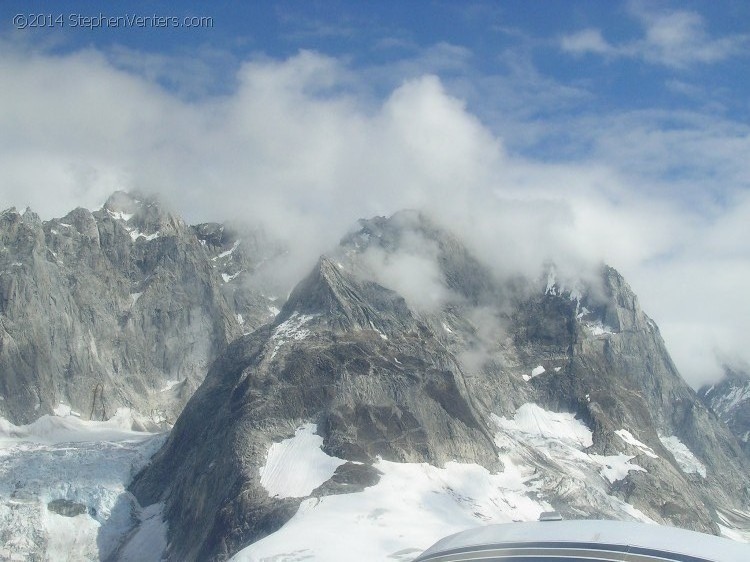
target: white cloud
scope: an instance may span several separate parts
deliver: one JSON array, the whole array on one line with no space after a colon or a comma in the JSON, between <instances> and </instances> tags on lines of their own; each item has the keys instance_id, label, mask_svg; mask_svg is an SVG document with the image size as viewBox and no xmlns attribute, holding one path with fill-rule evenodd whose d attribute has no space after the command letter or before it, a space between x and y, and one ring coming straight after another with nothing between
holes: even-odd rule
<instances>
[{"instance_id":1,"label":"white cloud","mask_svg":"<svg viewBox=\"0 0 750 562\"><path fill-rule=\"evenodd\" d=\"M634 40L612 43L605 39L601 30L593 28L586 29L562 37L559 44L563 50L575 55L592 54L611 56L637 58L656 64L678 68L684 68L697 63L704 64L714 63L736 55L744 54L750 41L750 35L730 35L717 38L711 37L707 31L705 22L702 16L696 12L680 10L670 11L661 10L652 3L630 2L628 11L631 17L638 21L642 29L642 36Z\"/></svg>"},{"instance_id":2,"label":"white cloud","mask_svg":"<svg viewBox=\"0 0 750 562\"><path fill-rule=\"evenodd\" d=\"M732 36L715 39L711 38L706 31L704 19L698 13L686 11L661 12L652 12L643 5L634 5L634 14L644 26L645 36L642 42L634 48L647 60L671 66L681 67L694 63L713 63L742 52L743 48L747 43L747 36Z\"/></svg>"},{"instance_id":3,"label":"white cloud","mask_svg":"<svg viewBox=\"0 0 750 562\"><path fill-rule=\"evenodd\" d=\"M123 70L103 54L92 50L56 56L5 49L0 56L4 88L0 93L0 166L3 171L0 207L29 205L46 217L62 215L78 204L96 208L115 188L155 190L191 221L234 218L260 223L291 242L296 250L279 274L287 280L299 279L321 253L331 248L356 219L412 207L424 209L457 231L497 273L536 272L543 261L553 258L566 275L583 274L591 263L603 258L623 271L641 296L644 309L660 323L679 367L694 384L717 375L716 353L750 359L741 339L750 304L744 284L749 243L743 229L750 221L747 193L750 177L746 156L750 137L745 126L696 114L645 113L541 119L535 111L555 104L542 79L527 67L491 82L506 96L521 91L528 107L511 111L506 136L530 127L536 136L563 131L588 149L579 161L553 164L519 156L506 148L507 140L488 128L432 74L405 80L381 100L367 87L368 70L354 71L337 60L306 51L282 61L258 57L239 66L231 92L188 101L159 87L150 71ZM383 283L397 288L420 306L429 307L445 297L432 262L413 251L382 262ZM456 61L466 60L465 53L455 51ZM706 256L717 256L713 265L706 265Z\"/></svg>"},{"instance_id":4,"label":"white cloud","mask_svg":"<svg viewBox=\"0 0 750 562\"><path fill-rule=\"evenodd\" d=\"M576 54L596 53L599 54L612 54L617 50L604 39L600 30L596 29L586 29L561 38L561 45L564 50Z\"/></svg>"},{"instance_id":5,"label":"white cloud","mask_svg":"<svg viewBox=\"0 0 750 562\"><path fill-rule=\"evenodd\" d=\"M401 250L390 254L378 248L373 247L368 249L363 256L365 263L370 269L374 279L380 284L397 292L404 297L411 307L422 312L436 312L448 297L448 290L443 282L441 273L434 255Z\"/></svg>"}]
</instances>

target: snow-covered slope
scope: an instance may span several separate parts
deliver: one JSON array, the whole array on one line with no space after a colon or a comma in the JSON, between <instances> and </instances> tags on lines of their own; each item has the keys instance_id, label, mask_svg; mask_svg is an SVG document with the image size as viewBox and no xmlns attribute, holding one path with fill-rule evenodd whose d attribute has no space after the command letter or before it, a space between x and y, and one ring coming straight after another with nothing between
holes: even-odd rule
<instances>
[{"instance_id":1,"label":"snow-covered slope","mask_svg":"<svg viewBox=\"0 0 750 562\"><path fill-rule=\"evenodd\" d=\"M272 445L269 450L266 462L260 469L260 483L271 496L283 498L308 497L314 489L328 481L334 474L337 468L347 461L326 454L321 450L323 438L315 434L317 426L311 423L298 428L294 437Z\"/></svg>"},{"instance_id":2,"label":"snow-covered slope","mask_svg":"<svg viewBox=\"0 0 750 562\"><path fill-rule=\"evenodd\" d=\"M592 444L592 432L572 414L550 412L530 402L521 407L512 419L495 416L497 443L504 469L494 473L474 463L447 462L442 468L423 463L393 463L381 459L373 466L383 474L377 484L358 493L309 498L302 502L295 516L278 531L241 551L231 559L236 562L315 560L331 562L354 560L365 562L388 560L409 561L441 537L483 524L537 520L542 512L552 510L559 502L561 489L587 510L606 517L647 522L654 522L639 510L610 493L609 484L625 477L630 470L645 470L633 462L634 456L622 453L605 456L585 452ZM317 473L320 463L306 446L295 459L295 470ZM298 429L296 440L309 432L309 425ZM279 445L274 444L269 452L269 458Z\"/></svg>"},{"instance_id":3,"label":"snow-covered slope","mask_svg":"<svg viewBox=\"0 0 750 562\"><path fill-rule=\"evenodd\" d=\"M133 419L130 411L122 409L110 420L102 422L82 420L70 413L70 409L57 407L62 416L43 416L30 425L16 426L0 417L0 560L49 561L79 561L106 560L110 556L139 562L158 561L166 545L166 528L159 503L143 510L126 488L134 473L142 468L151 456L163 443L164 435L132 431Z\"/></svg>"},{"instance_id":4,"label":"snow-covered slope","mask_svg":"<svg viewBox=\"0 0 750 562\"><path fill-rule=\"evenodd\" d=\"M541 513L560 506L561 491L568 499L568 507L580 506L583 513L595 513L608 518L654 523L652 519L611 492L610 485L625 478L631 470L645 471L636 464L637 456L620 453L605 456L585 451L592 445L592 432L572 414L551 412L531 403L521 407L512 419L495 417L497 428L496 439L504 469L493 474L479 465L448 462L442 469L423 463L392 463L381 459L374 465L383 475L375 486L358 493L310 498L303 501L294 517L278 531L237 553L231 560L235 562L288 562L306 560L343 562L354 559L364 562L388 560L409 561L440 537L482 525L515 521L536 521ZM664 437L669 449L685 467L686 472L706 471L686 446L674 437ZM721 526L724 536L743 542L750 538L728 522ZM316 472L318 461L305 468L311 453L306 444L306 452L296 458L295 469ZM734 513L736 524L740 519L747 523L747 513ZM632 435L623 429L623 442L633 441ZM309 432L310 425L299 428L298 433ZM651 456L650 450L644 450L642 455Z\"/></svg>"}]
</instances>

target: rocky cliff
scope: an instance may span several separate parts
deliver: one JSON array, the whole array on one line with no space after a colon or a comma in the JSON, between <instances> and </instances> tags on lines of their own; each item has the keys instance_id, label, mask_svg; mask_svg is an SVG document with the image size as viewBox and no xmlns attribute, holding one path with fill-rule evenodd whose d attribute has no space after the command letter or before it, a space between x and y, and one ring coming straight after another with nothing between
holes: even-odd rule
<instances>
[{"instance_id":1,"label":"rocky cliff","mask_svg":"<svg viewBox=\"0 0 750 562\"><path fill-rule=\"evenodd\" d=\"M273 301L245 282L243 275L282 250L250 230L242 232L220 225L190 225L164 210L154 199L117 192L96 212L78 207L63 218L43 221L30 210L20 213L13 208L0 213L0 415L15 423L29 422L63 403L87 419L107 419L120 407L132 407L145 425L172 424L216 356L234 339L273 318Z\"/></svg>"}]
</instances>

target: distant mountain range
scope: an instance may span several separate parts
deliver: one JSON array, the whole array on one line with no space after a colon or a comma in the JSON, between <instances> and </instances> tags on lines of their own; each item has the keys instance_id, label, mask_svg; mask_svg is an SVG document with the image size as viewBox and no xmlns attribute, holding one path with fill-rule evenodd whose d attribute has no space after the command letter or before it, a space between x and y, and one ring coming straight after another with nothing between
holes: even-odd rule
<instances>
[{"instance_id":1,"label":"distant mountain range","mask_svg":"<svg viewBox=\"0 0 750 562\"><path fill-rule=\"evenodd\" d=\"M27 422L64 404L86 418L106 418L124 406L138 412L142 427L174 427L163 447L129 487L142 507L158 506L168 523L168 560L279 559L335 559L321 533L335 532L385 557L408 561L440 535L417 545L413 534L398 532L400 517L409 514L440 534L472 524L531 519L552 508L568 518L595 517L659 522L740 539L750 536L750 463L746 454L747 418L735 413L740 402L746 406L747 387L732 379L701 393L709 409L679 375L652 320L641 310L636 296L617 270L602 264L594 273L566 279L549 263L534 277L500 277L445 226L414 210L361 221L287 295L263 283L263 274L286 250L259 230L215 224L189 226L148 198L117 192L97 212L77 209L61 219L43 222L31 212L4 211L0 217L0 415L16 423Z\"/></svg>"}]
</instances>

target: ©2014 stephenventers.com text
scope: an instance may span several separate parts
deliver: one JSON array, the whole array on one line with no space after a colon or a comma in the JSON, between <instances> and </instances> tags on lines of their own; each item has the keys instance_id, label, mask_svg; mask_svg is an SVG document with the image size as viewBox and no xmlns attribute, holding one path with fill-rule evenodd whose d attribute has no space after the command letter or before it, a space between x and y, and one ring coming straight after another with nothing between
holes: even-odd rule
<instances>
[{"instance_id":1,"label":"\u00a92014 stephenventers.com text","mask_svg":"<svg viewBox=\"0 0 750 562\"><path fill-rule=\"evenodd\" d=\"M19 13L14 15L12 22L15 29L48 28L114 29L139 28L147 29L190 28L212 28L214 24L213 17L205 16L188 16L146 15L128 14L113 16L102 13L92 15L80 13Z\"/></svg>"}]
</instances>

